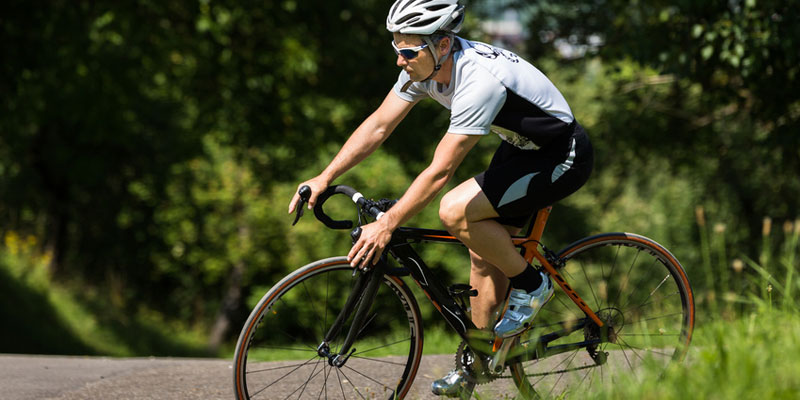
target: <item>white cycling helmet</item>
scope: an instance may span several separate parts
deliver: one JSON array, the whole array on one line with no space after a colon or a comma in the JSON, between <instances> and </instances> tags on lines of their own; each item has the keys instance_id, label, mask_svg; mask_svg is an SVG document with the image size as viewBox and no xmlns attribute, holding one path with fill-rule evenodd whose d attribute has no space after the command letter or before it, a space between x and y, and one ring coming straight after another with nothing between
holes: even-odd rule
<instances>
[{"instance_id":1,"label":"white cycling helmet","mask_svg":"<svg viewBox=\"0 0 800 400\"><path fill-rule=\"evenodd\" d=\"M396 0L390 9L386 22L387 30L393 33L421 35L424 42L428 44L435 63L433 71L424 81L432 79L438 72L449 56L453 46L453 37L461 28L464 18L464 6L458 4L458 0ZM450 47L444 57L439 57L431 37L435 34L440 34L450 37ZM411 81L407 81L400 91L404 92L410 86Z\"/></svg>"},{"instance_id":2,"label":"white cycling helmet","mask_svg":"<svg viewBox=\"0 0 800 400\"><path fill-rule=\"evenodd\" d=\"M457 33L460 29L464 19L464 6L458 4L458 0L397 0L392 6L386 20L386 26L388 31L406 34L431 35L436 32L449 33Z\"/></svg>"}]
</instances>

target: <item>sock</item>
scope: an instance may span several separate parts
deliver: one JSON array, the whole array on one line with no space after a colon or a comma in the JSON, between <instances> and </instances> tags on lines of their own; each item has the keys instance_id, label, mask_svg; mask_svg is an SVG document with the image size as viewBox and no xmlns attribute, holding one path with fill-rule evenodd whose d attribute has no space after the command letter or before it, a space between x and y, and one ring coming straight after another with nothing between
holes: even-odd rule
<instances>
[{"instance_id":1,"label":"sock","mask_svg":"<svg viewBox=\"0 0 800 400\"><path fill-rule=\"evenodd\" d=\"M539 288L543 281L542 277L539 271L537 270L529 264L528 265L523 272L515 276L510 278L512 288L520 289L524 290L528 293L533 291Z\"/></svg>"}]
</instances>

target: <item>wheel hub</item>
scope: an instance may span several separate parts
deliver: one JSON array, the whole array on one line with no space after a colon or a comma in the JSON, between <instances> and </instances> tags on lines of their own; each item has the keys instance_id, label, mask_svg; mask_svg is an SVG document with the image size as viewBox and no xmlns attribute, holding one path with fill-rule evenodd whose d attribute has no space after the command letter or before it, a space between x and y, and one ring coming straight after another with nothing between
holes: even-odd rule
<instances>
[{"instance_id":1,"label":"wheel hub","mask_svg":"<svg viewBox=\"0 0 800 400\"><path fill-rule=\"evenodd\" d=\"M617 343L619 333L624 325L624 315L619 309L611 307L598 311L596 314L604 324L602 328L593 323L587 324L584 329L584 337L586 341L596 341L597 343L588 345L586 348L589 354L598 365L604 364L607 359L608 353L597 350L601 343Z\"/></svg>"}]
</instances>

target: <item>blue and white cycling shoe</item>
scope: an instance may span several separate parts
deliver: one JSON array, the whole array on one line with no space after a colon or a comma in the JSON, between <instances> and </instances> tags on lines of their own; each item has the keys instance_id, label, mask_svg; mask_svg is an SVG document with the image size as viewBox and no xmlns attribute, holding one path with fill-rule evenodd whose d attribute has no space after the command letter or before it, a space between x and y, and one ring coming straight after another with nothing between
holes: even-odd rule
<instances>
[{"instance_id":1,"label":"blue and white cycling shoe","mask_svg":"<svg viewBox=\"0 0 800 400\"><path fill-rule=\"evenodd\" d=\"M554 289L551 281L548 275L540 271L543 281L539 288L531 292L527 293L521 289L512 289L510 293L508 306L501 320L495 325L494 330L495 334L503 338L512 337L526 330L541 308L553 297Z\"/></svg>"}]
</instances>

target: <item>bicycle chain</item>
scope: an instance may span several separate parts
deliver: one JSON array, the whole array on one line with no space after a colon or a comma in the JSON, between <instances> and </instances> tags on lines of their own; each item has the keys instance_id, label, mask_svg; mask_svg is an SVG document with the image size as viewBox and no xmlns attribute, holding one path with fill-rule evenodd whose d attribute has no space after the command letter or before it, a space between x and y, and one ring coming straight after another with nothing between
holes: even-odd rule
<instances>
[{"instance_id":1,"label":"bicycle chain","mask_svg":"<svg viewBox=\"0 0 800 400\"><path fill-rule=\"evenodd\" d=\"M501 375L490 372L486 367L490 361L488 358L482 362L486 363L480 372L473 370L475 353L470 349L465 341L461 341L458 347L455 358L455 367L466 372L466 378L468 382L479 385L488 383L501 378L503 379L512 378L512 375ZM526 377L539 377L577 371L601 366L606 363L606 358L609 354L600 350L596 344L591 346L587 346L586 351L596 364L591 365L586 365L578 367L538 373L525 374ZM615 320L614 310L608 309L601 313L606 323L618 329L616 325L621 322ZM585 340L600 338L597 328L592 328L588 326L584 328L584 336ZM614 337L611 342L616 342ZM615 335L613 329L611 335Z\"/></svg>"},{"instance_id":2,"label":"bicycle chain","mask_svg":"<svg viewBox=\"0 0 800 400\"><path fill-rule=\"evenodd\" d=\"M485 365L483 366L482 371L475 371L473 368L475 361L474 356L475 358L474 352L470 349L465 341L461 341L458 347L455 358L455 367L466 372L466 378L468 382L479 385L485 384L493 381L499 378L511 378L510 375L505 376L497 374L491 373L486 366L489 362L489 358L483 361Z\"/></svg>"}]
</instances>

